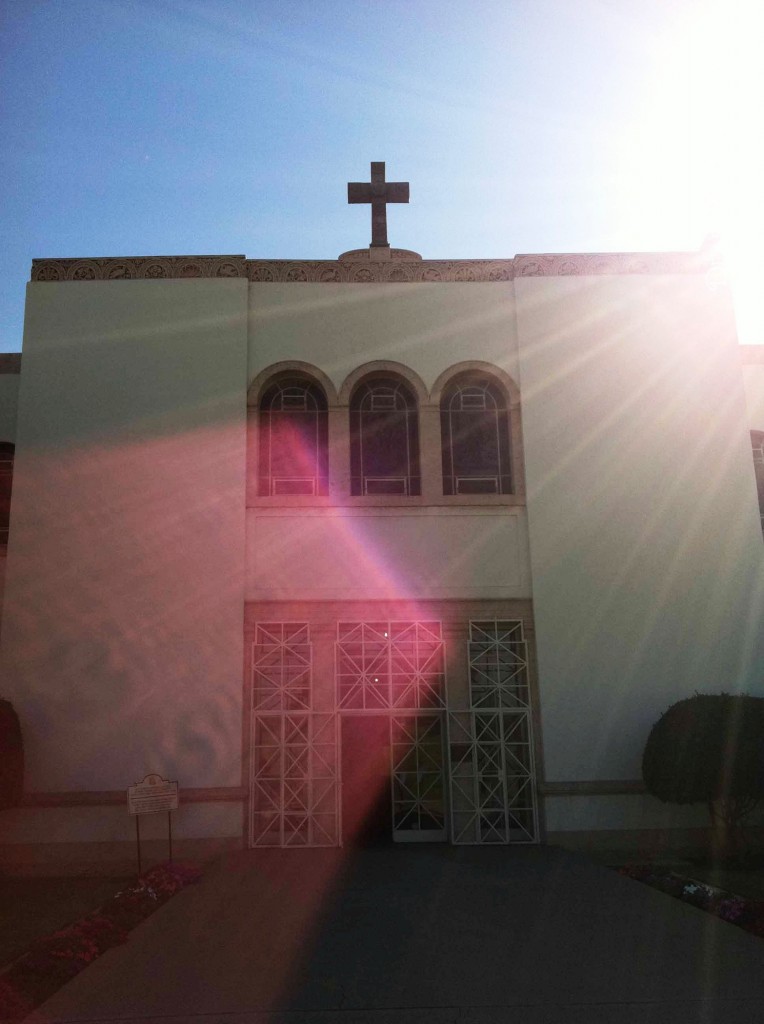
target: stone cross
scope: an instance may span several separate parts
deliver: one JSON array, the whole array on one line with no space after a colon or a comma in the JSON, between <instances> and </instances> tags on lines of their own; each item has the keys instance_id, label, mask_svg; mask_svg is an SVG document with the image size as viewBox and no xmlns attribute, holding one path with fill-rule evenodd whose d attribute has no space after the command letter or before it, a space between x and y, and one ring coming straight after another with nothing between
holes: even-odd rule
<instances>
[{"instance_id":1,"label":"stone cross","mask_svg":"<svg viewBox=\"0 0 764 1024\"><path fill-rule=\"evenodd\" d=\"M348 204L370 203L372 208L372 235L371 246L389 246L387 234L386 203L409 203L409 182L385 182L385 162L371 162L371 183L348 182Z\"/></svg>"}]
</instances>

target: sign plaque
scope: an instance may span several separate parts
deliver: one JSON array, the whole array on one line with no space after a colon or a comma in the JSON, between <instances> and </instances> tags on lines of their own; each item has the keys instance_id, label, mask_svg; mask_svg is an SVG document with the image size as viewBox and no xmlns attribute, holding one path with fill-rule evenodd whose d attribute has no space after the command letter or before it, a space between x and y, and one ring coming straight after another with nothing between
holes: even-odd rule
<instances>
[{"instance_id":1,"label":"sign plaque","mask_svg":"<svg viewBox=\"0 0 764 1024\"><path fill-rule=\"evenodd\" d=\"M143 781L127 788L128 806L129 815L139 815L173 811L177 809L179 804L179 797L178 782L166 780L156 774L145 775Z\"/></svg>"}]
</instances>

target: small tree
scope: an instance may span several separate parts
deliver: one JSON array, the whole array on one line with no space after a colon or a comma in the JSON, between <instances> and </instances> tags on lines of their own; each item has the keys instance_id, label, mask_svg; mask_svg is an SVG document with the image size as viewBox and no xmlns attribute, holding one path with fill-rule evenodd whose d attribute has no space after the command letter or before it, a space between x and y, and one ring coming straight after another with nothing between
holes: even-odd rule
<instances>
[{"instance_id":1,"label":"small tree","mask_svg":"<svg viewBox=\"0 0 764 1024\"><path fill-rule=\"evenodd\" d=\"M680 804L706 802L711 819L713 854L724 859L739 852L743 821L764 795L764 698L723 693L716 695L697 694L671 706L652 728L643 754L642 773L647 791L662 801Z\"/></svg>"},{"instance_id":2,"label":"small tree","mask_svg":"<svg viewBox=\"0 0 764 1024\"><path fill-rule=\"evenodd\" d=\"M9 701L0 698L0 809L16 806L20 803L23 789L23 778L24 764L22 734L18 717L15 710Z\"/></svg>"}]
</instances>

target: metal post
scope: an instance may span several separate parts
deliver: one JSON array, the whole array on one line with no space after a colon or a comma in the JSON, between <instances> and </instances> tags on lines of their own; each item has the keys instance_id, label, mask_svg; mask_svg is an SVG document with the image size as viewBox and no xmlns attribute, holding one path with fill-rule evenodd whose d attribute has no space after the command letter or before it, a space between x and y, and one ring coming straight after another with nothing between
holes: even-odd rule
<instances>
[{"instance_id":1,"label":"metal post","mask_svg":"<svg viewBox=\"0 0 764 1024\"><path fill-rule=\"evenodd\" d=\"M138 866L138 875L140 875L142 870L141 859L140 833L139 826L139 822L140 816L135 814L136 828L137 858Z\"/></svg>"}]
</instances>

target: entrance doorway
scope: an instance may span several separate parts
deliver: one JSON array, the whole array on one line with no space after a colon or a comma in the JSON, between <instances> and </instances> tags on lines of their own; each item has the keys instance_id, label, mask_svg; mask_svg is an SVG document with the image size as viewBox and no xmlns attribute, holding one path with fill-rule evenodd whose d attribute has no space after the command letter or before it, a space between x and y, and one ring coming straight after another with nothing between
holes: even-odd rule
<instances>
[{"instance_id":1,"label":"entrance doorway","mask_svg":"<svg viewBox=\"0 0 764 1024\"><path fill-rule=\"evenodd\" d=\"M443 765L443 722L440 714L397 715L373 714L341 715L342 829L343 844L365 846L397 842L442 842L447 840L446 815L446 786Z\"/></svg>"},{"instance_id":2,"label":"entrance doorway","mask_svg":"<svg viewBox=\"0 0 764 1024\"><path fill-rule=\"evenodd\" d=\"M444 643L439 621L338 622L334 694L326 685L313 689L310 623L289 621L257 623L252 652L252 721L250 775L249 840L251 846L329 846L389 842L452 842L456 844L529 843L538 842L531 701L527 648L521 620L471 620L468 640L469 674L450 696L445 684Z\"/></svg>"},{"instance_id":3,"label":"entrance doorway","mask_svg":"<svg viewBox=\"0 0 764 1024\"><path fill-rule=\"evenodd\" d=\"M392 838L391 765L390 724L388 715L341 715L342 845L351 846L367 846L388 843Z\"/></svg>"}]
</instances>

